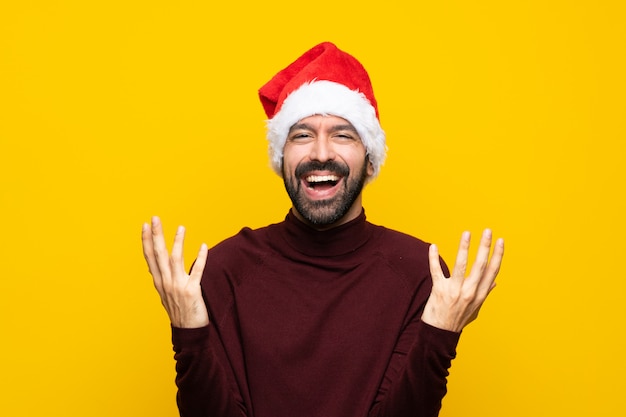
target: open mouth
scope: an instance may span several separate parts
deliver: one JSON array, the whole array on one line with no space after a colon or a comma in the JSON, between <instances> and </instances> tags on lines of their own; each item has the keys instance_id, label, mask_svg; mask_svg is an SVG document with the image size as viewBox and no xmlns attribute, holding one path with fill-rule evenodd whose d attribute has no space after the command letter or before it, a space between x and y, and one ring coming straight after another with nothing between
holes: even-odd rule
<instances>
[{"instance_id":1,"label":"open mouth","mask_svg":"<svg viewBox=\"0 0 626 417\"><path fill-rule=\"evenodd\" d=\"M308 175L305 179L305 183L308 188L316 190L325 190L335 187L340 180L340 177L335 175Z\"/></svg>"},{"instance_id":2,"label":"open mouth","mask_svg":"<svg viewBox=\"0 0 626 417\"><path fill-rule=\"evenodd\" d=\"M300 163L295 170L295 175L299 182L299 187L305 196L312 201L316 201L333 199L345 188L341 185L348 179L350 171L347 165L342 164L335 161L330 160L325 162L311 161Z\"/></svg>"}]
</instances>

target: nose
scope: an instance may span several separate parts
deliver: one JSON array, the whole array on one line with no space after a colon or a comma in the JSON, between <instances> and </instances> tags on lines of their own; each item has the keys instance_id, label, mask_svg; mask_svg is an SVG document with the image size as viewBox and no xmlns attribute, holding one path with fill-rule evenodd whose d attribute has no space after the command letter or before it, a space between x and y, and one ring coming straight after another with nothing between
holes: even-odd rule
<instances>
[{"instance_id":1,"label":"nose","mask_svg":"<svg viewBox=\"0 0 626 417\"><path fill-rule=\"evenodd\" d=\"M334 160L336 156L333 144L330 138L325 135L321 135L314 141L312 145L311 150L309 157L312 160L323 162L330 160Z\"/></svg>"}]
</instances>

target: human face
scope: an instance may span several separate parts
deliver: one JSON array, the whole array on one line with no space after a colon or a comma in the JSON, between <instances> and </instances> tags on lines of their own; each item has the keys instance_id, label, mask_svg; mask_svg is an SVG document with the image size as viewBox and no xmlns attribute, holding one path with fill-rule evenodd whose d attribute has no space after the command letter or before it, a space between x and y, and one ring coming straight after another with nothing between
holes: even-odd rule
<instances>
[{"instance_id":1,"label":"human face","mask_svg":"<svg viewBox=\"0 0 626 417\"><path fill-rule=\"evenodd\" d=\"M314 115L301 120L290 129L283 151L283 177L286 188L295 209L294 214L301 220L318 229L325 229L345 223L357 217L362 210L361 193L367 178L373 174L373 168L367 157L365 148L355 128L345 119L334 116Z\"/></svg>"}]
</instances>

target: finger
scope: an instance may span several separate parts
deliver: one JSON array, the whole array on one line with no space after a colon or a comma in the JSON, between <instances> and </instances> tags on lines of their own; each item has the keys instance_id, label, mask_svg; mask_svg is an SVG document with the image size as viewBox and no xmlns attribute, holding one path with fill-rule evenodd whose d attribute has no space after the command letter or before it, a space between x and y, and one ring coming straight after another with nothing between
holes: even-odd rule
<instances>
[{"instance_id":1,"label":"finger","mask_svg":"<svg viewBox=\"0 0 626 417\"><path fill-rule=\"evenodd\" d=\"M495 242L493 253L490 260L485 272L484 273L484 277L482 281L478 290L481 293L485 294L484 297L491 292L496 285L495 280L498 274L502 260L504 252L504 243L503 239L499 239Z\"/></svg>"},{"instance_id":2,"label":"finger","mask_svg":"<svg viewBox=\"0 0 626 417\"><path fill-rule=\"evenodd\" d=\"M477 254L468 279L478 282L483 278L485 269L489 260L489 256L491 249L492 233L490 229L485 229L483 232L479 248L478 249Z\"/></svg>"},{"instance_id":3,"label":"finger","mask_svg":"<svg viewBox=\"0 0 626 417\"><path fill-rule=\"evenodd\" d=\"M171 275L169 263L169 256L163 234L162 225L160 220L156 215L152 219L152 239L155 257L163 281L166 281L170 279Z\"/></svg>"},{"instance_id":4,"label":"finger","mask_svg":"<svg viewBox=\"0 0 626 417\"><path fill-rule=\"evenodd\" d=\"M186 275L184 264L184 256L183 252L184 246L185 229L183 226L179 226L176 233L172 250L170 262L171 268L173 273L175 277L182 277Z\"/></svg>"},{"instance_id":5,"label":"finger","mask_svg":"<svg viewBox=\"0 0 626 417\"><path fill-rule=\"evenodd\" d=\"M142 242L143 254L148 266L151 273L156 272L155 269L157 269L154 257L154 253L152 239L152 233L148 224L144 223L142 226Z\"/></svg>"},{"instance_id":6,"label":"finger","mask_svg":"<svg viewBox=\"0 0 626 417\"><path fill-rule=\"evenodd\" d=\"M143 253L149 269L150 274L152 275L155 287L160 291L161 285L161 276L159 268L155 258L153 246L152 236L152 232L149 225L145 222L142 227L142 239Z\"/></svg>"},{"instance_id":7,"label":"finger","mask_svg":"<svg viewBox=\"0 0 626 417\"><path fill-rule=\"evenodd\" d=\"M464 278L466 273L471 235L469 231L465 231L462 235L459 246L455 263L451 277Z\"/></svg>"},{"instance_id":8,"label":"finger","mask_svg":"<svg viewBox=\"0 0 626 417\"><path fill-rule=\"evenodd\" d=\"M429 265L431 276L433 281L443 279L445 278L443 271L441 266L439 253L438 248L435 244L431 244L429 248L429 254L428 252L429 260Z\"/></svg>"},{"instance_id":9,"label":"finger","mask_svg":"<svg viewBox=\"0 0 626 417\"><path fill-rule=\"evenodd\" d=\"M207 258L208 254L208 249L207 245L203 243L201 246L195 262L191 270L190 277L190 283L199 284L201 280L206 263Z\"/></svg>"},{"instance_id":10,"label":"finger","mask_svg":"<svg viewBox=\"0 0 626 417\"><path fill-rule=\"evenodd\" d=\"M496 241L496 242L492 256L488 266L486 274L489 276L493 276L492 281L494 281L496 277L499 272L504 254L504 240L501 238Z\"/></svg>"}]
</instances>

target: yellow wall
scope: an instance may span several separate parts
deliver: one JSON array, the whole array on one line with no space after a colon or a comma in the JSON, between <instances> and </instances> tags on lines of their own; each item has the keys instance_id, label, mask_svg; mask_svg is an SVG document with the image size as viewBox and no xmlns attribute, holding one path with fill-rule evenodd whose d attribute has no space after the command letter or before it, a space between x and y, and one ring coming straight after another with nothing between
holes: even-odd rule
<instances>
[{"instance_id":1,"label":"yellow wall","mask_svg":"<svg viewBox=\"0 0 626 417\"><path fill-rule=\"evenodd\" d=\"M365 203L369 219L439 243L445 257L452 260L460 232L491 227L507 240L507 253L499 284L477 321L465 331L454 362L442 416L616 416L625 410L624 274L624 166L626 162L625 11L621 1L385 1L373 6L361 1L273 2L224 2L106 1L2 1L0 9L0 415L11 416L175 416L173 363L168 323L141 257L140 226L155 213L163 217L169 237L180 222L188 227L188 264L202 241L213 244L246 225L254 227L281 220L289 206L280 181L268 168L262 110L255 91L275 72L318 41L331 40L363 61L374 82L391 153L379 179L366 190Z\"/></svg>"}]
</instances>

